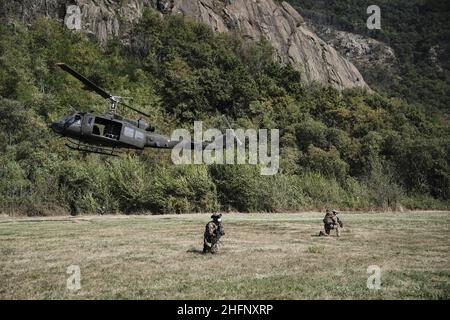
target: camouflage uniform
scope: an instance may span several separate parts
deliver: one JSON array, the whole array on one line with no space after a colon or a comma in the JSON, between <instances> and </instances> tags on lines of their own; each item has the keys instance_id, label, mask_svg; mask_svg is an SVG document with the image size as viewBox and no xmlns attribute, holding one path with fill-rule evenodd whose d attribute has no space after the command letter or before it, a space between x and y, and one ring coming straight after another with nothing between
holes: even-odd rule
<instances>
[{"instance_id":1,"label":"camouflage uniform","mask_svg":"<svg viewBox=\"0 0 450 320\"><path fill-rule=\"evenodd\" d=\"M325 233L321 231L319 235L329 236L331 230L335 229L337 237L341 236L340 235L340 228L344 227L342 222L337 215L339 213L336 209L331 211L327 209L326 214L323 220Z\"/></svg>"},{"instance_id":2,"label":"camouflage uniform","mask_svg":"<svg viewBox=\"0 0 450 320\"><path fill-rule=\"evenodd\" d=\"M210 252L214 254L218 252L218 248L217 244L220 237L225 235L224 229L221 220L222 214L218 214L214 213L211 217L213 220L207 223L205 228L203 253L206 253Z\"/></svg>"}]
</instances>

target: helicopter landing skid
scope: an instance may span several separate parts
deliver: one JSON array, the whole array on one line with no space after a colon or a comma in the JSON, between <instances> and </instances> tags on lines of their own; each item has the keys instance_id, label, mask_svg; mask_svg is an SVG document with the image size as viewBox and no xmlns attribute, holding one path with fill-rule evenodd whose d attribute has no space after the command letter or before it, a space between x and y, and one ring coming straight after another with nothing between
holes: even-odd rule
<instances>
[{"instance_id":1,"label":"helicopter landing skid","mask_svg":"<svg viewBox=\"0 0 450 320\"><path fill-rule=\"evenodd\" d=\"M120 155L116 152L115 148L101 147L97 146L93 146L79 142L75 142L69 139L66 140L68 141L65 145L69 148L76 151L82 152L99 154L118 157Z\"/></svg>"}]
</instances>

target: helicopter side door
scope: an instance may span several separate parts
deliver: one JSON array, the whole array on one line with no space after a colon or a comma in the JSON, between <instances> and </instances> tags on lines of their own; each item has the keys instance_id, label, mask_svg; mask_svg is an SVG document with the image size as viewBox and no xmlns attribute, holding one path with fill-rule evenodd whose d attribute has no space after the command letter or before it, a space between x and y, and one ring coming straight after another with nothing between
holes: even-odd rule
<instances>
[{"instance_id":1,"label":"helicopter side door","mask_svg":"<svg viewBox=\"0 0 450 320\"><path fill-rule=\"evenodd\" d=\"M122 128L122 122L113 120L103 117L97 116L92 118L94 120L87 120L91 122L89 125L91 129L92 136L96 136L110 140L119 140Z\"/></svg>"},{"instance_id":2,"label":"helicopter side door","mask_svg":"<svg viewBox=\"0 0 450 320\"><path fill-rule=\"evenodd\" d=\"M82 120L82 129L81 131L83 136L89 135L93 132L92 131L94 120L94 116L90 114L85 114L85 115Z\"/></svg>"},{"instance_id":3,"label":"helicopter side door","mask_svg":"<svg viewBox=\"0 0 450 320\"><path fill-rule=\"evenodd\" d=\"M134 148L139 149L143 149L145 144L145 131L136 127L129 125L128 125L124 123L120 137L120 141L128 145L132 145Z\"/></svg>"}]
</instances>

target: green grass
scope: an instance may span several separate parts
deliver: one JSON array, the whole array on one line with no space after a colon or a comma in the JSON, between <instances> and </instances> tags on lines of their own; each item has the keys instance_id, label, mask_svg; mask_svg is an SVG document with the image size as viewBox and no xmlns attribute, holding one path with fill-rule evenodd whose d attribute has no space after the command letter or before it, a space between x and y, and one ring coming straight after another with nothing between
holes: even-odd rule
<instances>
[{"instance_id":1,"label":"green grass","mask_svg":"<svg viewBox=\"0 0 450 320\"><path fill-rule=\"evenodd\" d=\"M210 216L206 214L154 216L128 216L36 218L0 218L0 299L275 299L450 299L450 236L449 232L450 212L409 212L405 213L342 213L345 225L341 237L316 237L322 226L323 213L279 214L225 214L224 219L226 234L222 239L221 253L213 256L200 254L203 229ZM69 265L79 265L81 270L81 289L75 293L66 289L67 269ZM381 290L375 291L366 288L368 265L378 265L381 269Z\"/></svg>"}]
</instances>

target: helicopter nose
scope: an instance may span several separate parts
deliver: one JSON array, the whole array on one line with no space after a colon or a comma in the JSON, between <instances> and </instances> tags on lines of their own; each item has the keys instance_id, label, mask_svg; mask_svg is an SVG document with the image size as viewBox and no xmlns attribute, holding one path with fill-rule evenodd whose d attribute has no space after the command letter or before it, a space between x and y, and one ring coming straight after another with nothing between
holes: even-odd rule
<instances>
[{"instance_id":1,"label":"helicopter nose","mask_svg":"<svg viewBox=\"0 0 450 320\"><path fill-rule=\"evenodd\" d=\"M50 128L56 133L61 133L63 131L63 127L61 123L59 122L54 122L50 124L49 127Z\"/></svg>"}]
</instances>

